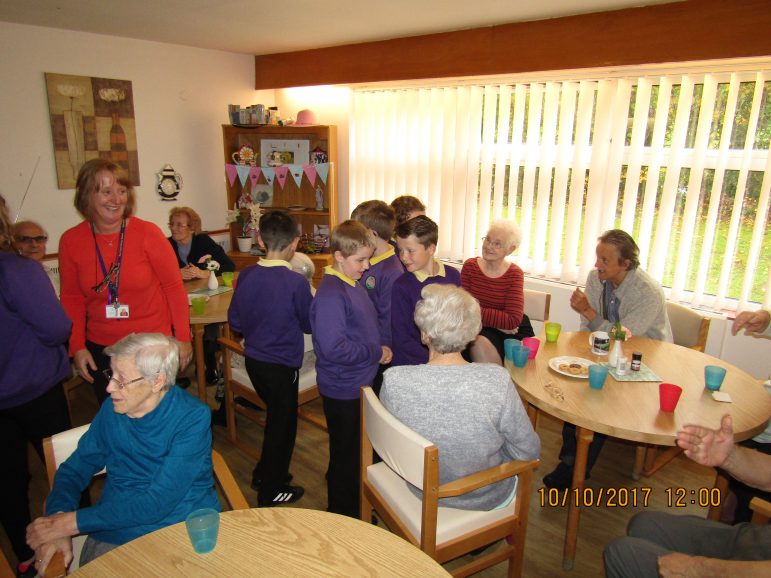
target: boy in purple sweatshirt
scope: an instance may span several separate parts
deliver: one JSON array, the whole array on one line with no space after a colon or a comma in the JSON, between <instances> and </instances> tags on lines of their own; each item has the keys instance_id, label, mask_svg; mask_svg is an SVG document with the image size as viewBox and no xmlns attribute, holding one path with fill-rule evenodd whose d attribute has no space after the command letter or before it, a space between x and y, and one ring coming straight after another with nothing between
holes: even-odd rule
<instances>
[{"instance_id":1,"label":"boy in purple sweatshirt","mask_svg":"<svg viewBox=\"0 0 771 578\"><path fill-rule=\"evenodd\" d=\"M369 259L370 269L362 276L362 282L376 309L381 340L381 344L392 347L391 326L391 298L393 285L396 279L404 275L404 269L389 240L393 237L395 224L395 210L384 202L379 200L371 200L359 204L351 214L351 219L362 223L372 234L375 244L374 255ZM375 392L379 394L383 373L389 366L380 364L372 385Z\"/></svg>"},{"instance_id":2,"label":"boy in purple sweatshirt","mask_svg":"<svg viewBox=\"0 0 771 578\"><path fill-rule=\"evenodd\" d=\"M438 240L438 227L434 221L424 215L419 215L397 226L395 232L399 256L407 272L395 281L392 290L391 320L392 332L393 366L424 364L428 362L428 349L422 342L420 332L414 321L415 306L420 299L422 288L430 284L452 284L460 287L461 280L459 271L452 267L446 267L434 257Z\"/></svg>"},{"instance_id":3,"label":"boy in purple sweatshirt","mask_svg":"<svg viewBox=\"0 0 771 578\"><path fill-rule=\"evenodd\" d=\"M245 366L253 386L268 408L261 457L253 472L252 486L258 490L258 505L262 507L295 502L305 493L303 487L290 485L289 467L296 439L299 368L302 364L304 349L304 333L310 333L309 313L312 297L309 284L304 276L292 270L290 263L299 241L297 224L289 214L283 211L272 211L261 216L259 233L267 253L256 265L242 270L228 313L229 324L236 331L243 334L245 339Z\"/></svg>"},{"instance_id":4,"label":"boy in purple sweatshirt","mask_svg":"<svg viewBox=\"0 0 771 578\"><path fill-rule=\"evenodd\" d=\"M374 250L374 241L369 231L359 222L348 220L337 226L330 236L330 249L333 255L333 264L327 267L312 304L310 313L314 348L317 357L316 366L317 381L328 426L330 459L327 473L328 495L328 511L359 518L359 455L360 421L359 399L361 386L372 384L379 363L388 363L391 358L391 349L382 343L378 328L376 311L364 287L359 281L369 268L369 262Z\"/></svg>"}]
</instances>

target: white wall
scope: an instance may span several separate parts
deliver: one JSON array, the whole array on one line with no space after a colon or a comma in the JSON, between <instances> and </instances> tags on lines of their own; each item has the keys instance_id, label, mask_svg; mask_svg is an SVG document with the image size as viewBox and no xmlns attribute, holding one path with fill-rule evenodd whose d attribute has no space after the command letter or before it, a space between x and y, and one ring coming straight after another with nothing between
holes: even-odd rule
<instances>
[{"instance_id":1,"label":"white wall","mask_svg":"<svg viewBox=\"0 0 771 578\"><path fill-rule=\"evenodd\" d=\"M246 105L260 102L273 105L274 91L254 91L254 61L252 56L47 28L18 25L0 22L0 82L3 87L0 110L1 137L0 142L0 192L7 200L15 217L37 159L40 160L20 216L37 220L47 228L50 236L48 252L56 252L61 233L81 220L72 205L73 190L58 190L44 77L45 72L130 80L133 86L141 185L137 188L139 217L155 222L165 231L169 207L185 204L194 207L202 216L204 229L224 228L226 209L221 124L228 122L227 105L231 103ZM183 175L184 185L176 202L164 202L156 192L156 174L167 162Z\"/></svg>"}]
</instances>

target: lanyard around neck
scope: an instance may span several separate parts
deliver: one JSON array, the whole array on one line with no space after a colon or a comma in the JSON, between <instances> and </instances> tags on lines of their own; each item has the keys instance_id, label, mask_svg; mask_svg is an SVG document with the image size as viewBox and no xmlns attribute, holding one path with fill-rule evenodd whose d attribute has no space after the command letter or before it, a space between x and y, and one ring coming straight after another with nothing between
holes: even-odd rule
<instances>
[{"instance_id":1,"label":"lanyard around neck","mask_svg":"<svg viewBox=\"0 0 771 578\"><path fill-rule=\"evenodd\" d=\"M92 235L94 239L96 253L104 278L102 282L95 287L96 292L100 291L99 287L106 283L108 290L108 304L119 303L118 299L120 272L122 260L125 236L126 222L124 218L121 223L118 251L115 264L108 270L106 266L100 249L97 242L96 235L93 223L90 224ZM111 278L114 273L114 282Z\"/></svg>"}]
</instances>

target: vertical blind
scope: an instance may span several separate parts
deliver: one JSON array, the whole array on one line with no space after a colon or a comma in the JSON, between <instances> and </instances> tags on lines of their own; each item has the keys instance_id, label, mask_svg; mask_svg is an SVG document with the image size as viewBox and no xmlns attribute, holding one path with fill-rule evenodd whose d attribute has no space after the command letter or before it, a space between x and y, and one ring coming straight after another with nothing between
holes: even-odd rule
<instances>
[{"instance_id":1,"label":"vertical blind","mask_svg":"<svg viewBox=\"0 0 771 578\"><path fill-rule=\"evenodd\" d=\"M390 200L405 193L421 198L440 228L439 255L460 260L480 253L481 239L493 219L513 219L520 224L524 236L514 259L529 275L581 284L594 266L596 238L606 229L621 228L633 235L641 249L641 265L667 288L672 299L712 308L743 308L751 301L771 306L771 236L768 231L771 181L771 62L738 71L704 67L659 75L626 70L607 77L551 79L435 87L355 91L353 98L350 138L351 207L367 199Z\"/></svg>"}]
</instances>

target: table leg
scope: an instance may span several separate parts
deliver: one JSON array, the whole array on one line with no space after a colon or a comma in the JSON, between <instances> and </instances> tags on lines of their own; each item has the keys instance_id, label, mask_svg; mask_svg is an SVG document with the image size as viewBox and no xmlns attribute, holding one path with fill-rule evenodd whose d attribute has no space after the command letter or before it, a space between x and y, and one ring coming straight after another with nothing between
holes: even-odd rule
<instances>
[{"instance_id":1,"label":"table leg","mask_svg":"<svg viewBox=\"0 0 771 578\"><path fill-rule=\"evenodd\" d=\"M538 408L534 405L528 403L527 408L527 414L530 421L534 431L537 430L537 424L539 412Z\"/></svg>"},{"instance_id":2,"label":"table leg","mask_svg":"<svg viewBox=\"0 0 771 578\"><path fill-rule=\"evenodd\" d=\"M568 570L572 569L576 551L577 535L580 516L580 501L578 497L582 492L585 478L589 444L593 438L593 431L580 427L576 427L577 447L571 491L572 495L568 497L568 515L563 554L563 569Z\"/></svg>"},{"instance_id":3,"label":"table leg","mask_svg":"<svg viewBox=\"0 0 771 578\"><path fill-rule=\"evenodd\" d=\"M707 519L715 521L719 521L721 516L724 502L728 493L729 481L729 477L721 470L717 468L715 482L713 487L719 489L720 493L720 500L718 506L711 506L707 515Z\"/></svg>"},{"instance_id":4,"label":"table leg","mask_svg":"<svg viewBox=\"0 0 771 578\"><path fill-rule=\"evenodd\" d=\"M207 404L206 393L205 362L204 357L204 346L203 341L205 324L192 324L193 332L194 351L195 361L195 370L198 387L198 394L200 399Z\"/></svg>"}]
</instances>

